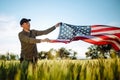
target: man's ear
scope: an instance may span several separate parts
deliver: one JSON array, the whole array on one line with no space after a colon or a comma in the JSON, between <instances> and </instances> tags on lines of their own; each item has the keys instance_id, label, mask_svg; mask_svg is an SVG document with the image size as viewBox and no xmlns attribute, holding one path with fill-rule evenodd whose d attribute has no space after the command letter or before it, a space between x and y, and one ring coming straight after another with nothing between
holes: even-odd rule
<instances>
[{"instance_id":1,"label":"man's ear","mask_svg":"<svg viewBox=\"0 0 120 80\"><path fill-rule=\"evenodd\" d=\"M21 26L23 29L23 24Z\"/></svg>"},{"instance_id":2,"label":"man's ear","mask_svg":"<svg viewBox=\"0 0 120 80\"><path fill-rule=\"evenodd\" d=\"M24 23L20 26L22 27L26 24Z\"/></svg>"}]
</instances>

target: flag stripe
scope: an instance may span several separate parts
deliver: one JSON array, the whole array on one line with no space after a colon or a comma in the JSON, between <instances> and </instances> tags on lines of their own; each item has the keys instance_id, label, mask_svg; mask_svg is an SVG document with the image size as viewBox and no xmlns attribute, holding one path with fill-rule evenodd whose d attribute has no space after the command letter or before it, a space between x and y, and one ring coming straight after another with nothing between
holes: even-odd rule
<instances>
[{"instance_id":1,"label":"flag stripe","mask_svg":"<svg viewBox=\"0 0 120 80\"><path fill-rule=\"evenodd\" d=\"M120 43L120 41L117 39L116 38L105 35L104 36L100 36L101 39L106 40L111 40L117 42L119 45ZM111 36L112 36L112 35L111 34Z\"/></svg>"},{"instance_id":2,"label":"flag stripe","mask_svg":"<svg viewBox=\"0 0 120 80\"><path fill-rule=\"evenodd\" d=\"M92 27L91 30L97 30L107 28L103 26L90 26Z\"/></svg>"},{"instance_id":3,"label":"flag stripe","mask_svg":"<svg viewBox=\"0 0 120 80\"><path fill-rule=\"evenodd\" d=\"M107 31L108 30L104 31L98 32L93 33L92 31L91 35L95 35L104 34L115 34L120 33L120 30L115 30Z\"/></svg>"},{"instance_id":4,"label":"flag stripe","mask_svg":"<svg viewBox=\"0 0 120 80\"><path fill-rule=\"evenodd\" d=\"M104 35L110 38L118 41L120 45L120 37L116 35Z\"/></svg>"},{"instance_id":5,"label":"flag stripe","mask_svg":"<svg viewBox=\"0 0 120 80\"><path fill-rule=\"evenodd\" d=\"M120 42L117 41L111 38L110 38L106 40L102 38L104 37L98 37L88 38L84 36L77 36L79 37L74 37L74 40L72 41L78 40L82 40L86 42L92 43L93 44L100 45L111 44L115 50L120 50L120 44L119 46Z\"/></svg>"},{"instance_id":6,"label":"flag stripe","mask_svg":"<svg viewBox=\"0 0 120 80\"><path fill-rule=\"evenodd\" d=\"M110 31L113 30L111 31L118 30L118 28L116 28L112 27L114 28L110 27L112 28L107 27L105 28L98 29L94 30L91 30L92 33L99 32L103 31L101 32L108 30L106 31ZM119 28L119 30L120 30L120 29Z\"/></svg>"},{"instance_id":7,"label":"flag stripe","mask_svg":"<svg viewBox=\"0 0 120 80\"><path fill-rule=\"evenodd\" d=\"M91 27L91 35L95 35L104 34L113 34L120 33L120 28L116 27L109 26L105 25L94 25L92 26Z\"/></svg>"},{"instance_id":8,"label":"flag stripe","mask_svg":"<svg viewBox=\"0 0 120 80\"><path fill-rule=\"evenodd\" d=\"M119 45L120 43L120 39L117 39L118 37L114 35L100 35L102 36L97 37L99 36L95 36L93 37L92 35L91 39L89 36L89 38L85 36L79 37L79 36L73 39L76 40L77 39L78 40L82 39L83 41L83 39L88 42L90 41L91 44L93 41L94 41L98 42L106 40L111 40L116 41ZM92 39L92 42L91 41Z\"/></svg>"}]
</instances>

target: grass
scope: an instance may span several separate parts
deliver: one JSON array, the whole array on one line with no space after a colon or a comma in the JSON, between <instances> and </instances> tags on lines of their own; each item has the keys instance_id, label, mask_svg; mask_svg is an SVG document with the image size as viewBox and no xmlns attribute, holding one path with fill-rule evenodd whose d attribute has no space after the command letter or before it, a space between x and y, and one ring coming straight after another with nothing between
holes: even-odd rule
<instances>
[{"instance_id":1,"label":"grass","mask_svg":"<svg viewBox=\"0 0 120 80\"><path fill-rule=\"evenodd\" d=\"M120 59L97 59L95 60L41 60L37 62L39 63L35 65L29 64L26 62L25 62L22 64L19 63L19 61L0 61L0 80L120 80Z\"/></svg>"}]
</instances>

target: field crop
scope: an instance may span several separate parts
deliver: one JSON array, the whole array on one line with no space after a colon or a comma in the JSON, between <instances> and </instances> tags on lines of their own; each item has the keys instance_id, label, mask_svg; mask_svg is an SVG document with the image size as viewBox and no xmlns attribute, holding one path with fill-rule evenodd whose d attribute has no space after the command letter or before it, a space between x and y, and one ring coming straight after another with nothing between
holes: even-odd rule
<instances>
[{"instance_id":1,"label":"field crop","mask_svg":"<svg viewBox=\"0 0 120 80\"><path fill-rule=\"evenodd\" d=\"M30 64L32 63L25 62L21 64L20 65L19 61L0 61L0 80L120 80L120 59L98 59L94 60L39 60L37 64L36 65Z\"/></svg>"}]
</instances>

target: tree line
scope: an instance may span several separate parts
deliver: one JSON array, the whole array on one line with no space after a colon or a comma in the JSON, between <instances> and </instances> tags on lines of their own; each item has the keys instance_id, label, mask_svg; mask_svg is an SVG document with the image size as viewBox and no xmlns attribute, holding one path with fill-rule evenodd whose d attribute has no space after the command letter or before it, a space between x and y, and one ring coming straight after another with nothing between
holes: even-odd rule
<instances>
[{"instance_id":1,"label":"tree line","mask_svg":"<svg viewBox=\"0 0 120 80\"><path fill-rule=\"evenodd\" d=\"M62 47L63 48L61 48L57 50L53 49L53 48L46 52L47 51L42 51L38 53L39 55L39 59L77 59L77 55L76 57L77 52L73 51L72 49L68 49L67 51L67 49Z\"/></svg>"},{"instance_id":2,"label":"tree line","mask_svg":"<svg viewBox=\"0 0 120 80\"><path fill-rule=\"evenodd\" d=\"M98 45L100 46L96 45L90 45L92 46L88 47L88 51L86 51L85 56L86 54L86 58L95 59L104 58L102 59L113 58L120 57L120 51L115 51L112 47L111 45ZM38 58L41 59L49 59L47 60L51 59L49 60L58 59L69 59L74 60L72 59L77 59L77 56L76 55L80 53L76 53L78 52L71 50L73 49L67 49L63 47L59 49L58 50L54 49L53 48L48 51L42 51L38 53ZM7 52L5 55L0 55L0 60L19 60L19 56L15 54Z\"/></svg>"},{"instance_id":3,"label":"tree line","mask_svg":"<svg viewBox=\"0 0 120 80\"><path fill-rule=\"evenodd\" d=\"M57 59L77 59L76 54L78 53L76 52L71 49L67 49L62 47L63 48L57 49L59 50L53 49L53 48L48 51L42 51L38 53L38 58L41 59L52 59L50 60ZM19 56L15 54L7 52L6 54L0 55L0 60L19 60Z\"/></svg>"},{"instance_id":4,"label":"tree line","mask_svg":"<svg viewBox=\"0 0 120 80\"><path fill-rule=\"evenodd\" d=\"M18 60L19 58L19 56L13 53L6 52L8 53L4 54L0 54L0 60Z\"/></svg>"},{"instance_id":5,"label":"tree line","mask_svg":"<svg viewBox=\"0 0 120 80\"><path fill-rule=\"evenodd\" d=\"M90 57L92 59L105 58L103 59L112 58L120 57L120 51L115 51L112 47L111 45L98 45L100 46L96 45L90 45L92 46L88 47L88 51L84 54L86 54L86 57Z\"/></svg>"}]
</instances>

